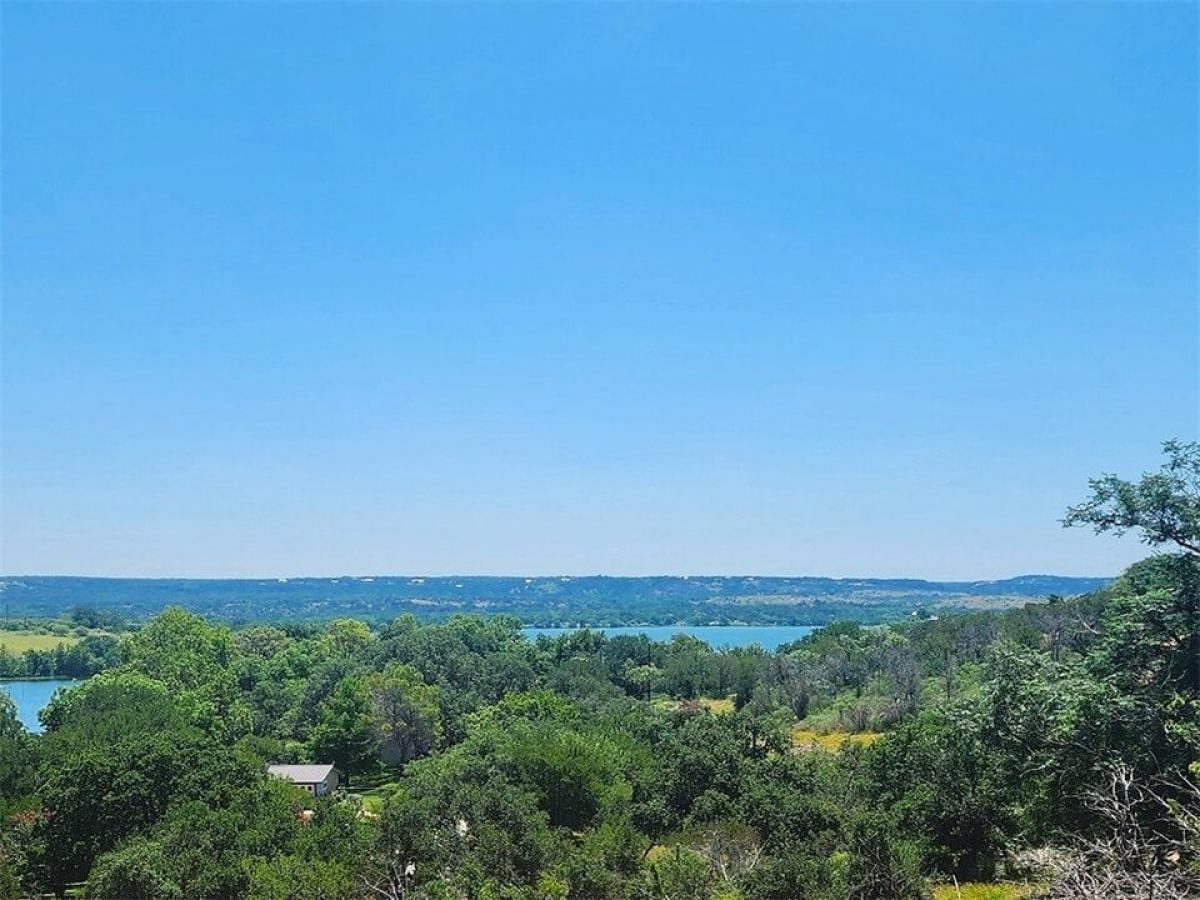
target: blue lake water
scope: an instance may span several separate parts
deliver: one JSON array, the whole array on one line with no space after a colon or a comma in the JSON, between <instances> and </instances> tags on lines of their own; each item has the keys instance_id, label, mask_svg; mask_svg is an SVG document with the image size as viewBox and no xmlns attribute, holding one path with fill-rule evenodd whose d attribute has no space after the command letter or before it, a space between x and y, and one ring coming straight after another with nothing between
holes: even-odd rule
<instances>
[{"instance_id":1,"label":"blue lake water","mask_svg":"<svg viewBox=\"0 0 1200 900\"><path fill-rule=\"evenodd\" d=\"M756 644L769 651L773 651L782 644L800 639L821 627L804 625L794 626L767 625L763 626L739 625L723 626L630 626L591 628L611 636L623 634L644 634L652 640L667 641L677 634L686 634L704 641L714 648L729 646L738 647ZM521 629L528 639L535 640L540 635L555 636L581 630L576 628L528 627Z\"/></svg>"},{"instance_id":2,"label":"blue lake water","mask_svg":"<svg viewBox=\"0 0 1200 900\"><path fill-rule=\"evenodd\" d=\"M59 687L74 684L75 680L67 679L0 680L0 690L10 694L16 705L18 718L30 732L40 733L42 728L37 716L38 712L46 706L54 692Z\"/></svg>"}]
</instances>

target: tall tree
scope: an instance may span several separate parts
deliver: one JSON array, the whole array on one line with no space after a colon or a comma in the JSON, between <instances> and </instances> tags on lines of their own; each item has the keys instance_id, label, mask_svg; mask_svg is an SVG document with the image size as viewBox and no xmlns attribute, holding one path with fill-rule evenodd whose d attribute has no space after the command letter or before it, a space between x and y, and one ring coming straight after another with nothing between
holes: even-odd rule
<instances>
[{"instance_id":1,"label":"tall tree","mask_svg":"<svg viewBox=\"0 0 1200 900\"><path fill-rule=\"evenodd\" d=\"M427 754L436 746L441 734L440 712L437 699L437 688L426 684L418 671L410 665L395 664L366 678L366 686L378 732L380 754L384 762L390 765L407 762Z\"/></svg>"},{"instance_id":2,"label":"tall tree","mask_svg":"<svg viewBox=\"0 0 1200 900\"><path fill-rule=\"evenodd\" d=\"M1092 494L1086 501L1068 509L1063 522L1065 527L1091 525L1097 533L1112 532L1118 534L1131 530L1138 530L1142 541L1152 546L1174 544L1188 553L1200 556L1200 443L1187 443L1171 440L1162 444L1166 460L1158 473L1146 473L1136 482L1128 481L1108 472L1089 482Z\"/></svg>"},{"instance_id":3,"label":"tall tree","mask_svg":"<svg viewBox=\"0 0 1200 900\"><path fill-rule=\"evenodd\" d=\"M1152 546L1173 544L1184 551L1182 560L1166 564L1155 587L1161 590L1157 594L1126 579L1127 594L1138 596L1124 604L1125 628L1140 622L1146 625L1138 654L1151 657L1167 652L1173 658L1163 666L1173 673L1182 673L1181 683L1189 690L1193 705L1200 696L1200 503L1200 443L1164 442L1163 449L1166 459L1158 473L1146 473L1135 483L1107 473L1089 482L1093 494L1083 503L1067 510L1063 526L1091 525L1097 533L1138 530L1142 541ZM1154 665L1148 664L1144 671L1152 677ZM1128 647L1110 649L1130 652ZM1171 632L1168 640L1163 631Z\"/></svg>"},{"instance_id":4,"label":"tall tree","mask_svg":"<svg viewBox=\"0 0 1200 900\"><path fill-rule=\"evenodd\" d=\"M318 721L309 739L309 750L318 761L332 761L348 779L351 774L366 770L374 763L378 742L377 732L364 679L351 675L341 679L319 709Z\"/></svg>"}]
</instances>

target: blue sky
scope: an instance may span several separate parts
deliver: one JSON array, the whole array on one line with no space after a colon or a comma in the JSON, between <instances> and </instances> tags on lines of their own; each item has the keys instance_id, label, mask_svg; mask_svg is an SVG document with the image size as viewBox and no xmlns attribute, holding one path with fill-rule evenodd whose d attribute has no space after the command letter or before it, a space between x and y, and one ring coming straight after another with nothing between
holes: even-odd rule
<instances>
[{"instance_id":1,"label":"blue sky","mask_svg":"<svg viewBox=\"0 0 1200 900\"><path fill-rule=\"evenodd\" d=\"M761 573L986 578L1030 572L1107 575L1144 552L1135 542L1062 531L1056 520L1101 469L1133 474L1155 466L1161 439L1197 437L1197 12L1194 4L800 5L4 4L3 17L3 572L122 575L276 575L366 573Z\"/></svg>"}]
</instances>

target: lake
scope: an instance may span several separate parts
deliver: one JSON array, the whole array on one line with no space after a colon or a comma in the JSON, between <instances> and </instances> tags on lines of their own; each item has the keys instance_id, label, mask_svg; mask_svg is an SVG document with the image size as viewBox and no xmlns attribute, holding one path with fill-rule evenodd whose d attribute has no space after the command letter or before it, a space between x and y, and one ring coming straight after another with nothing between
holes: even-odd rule
<instances>
[{"instance_id":1,"label":"lake","mask_svg":"<svg viewBox=\"0 0 1200 900\"><path fill-rule=\"evenodd\" d=\"M644 634L654 641L669 641L675 634L686 634L704 641L714 648L730 646L738 647L756 644L769 651L773 651L782 644L797 640L816 630L821 626L800 625L796 626L768 625L683 626L628 626L591 628L611 636L626 634ZM540 635L555 636L581 630L576 628L527 627L521 630L532 641Z\"/></svg>"},{"instance_id":2,"label":"lake","mask_svg":"<svg viewBox=\"0 0 1200 900\"><path fill-rule=\"evenodd\" d=\"M46 706L54 692L59 687L73 684L77 681L70 679L30 679L0 681L0 689L9 694L15 702L18 718L29 731L39 733L43 730L37 716L38 712Z\"/></svg>"}]
</instances>

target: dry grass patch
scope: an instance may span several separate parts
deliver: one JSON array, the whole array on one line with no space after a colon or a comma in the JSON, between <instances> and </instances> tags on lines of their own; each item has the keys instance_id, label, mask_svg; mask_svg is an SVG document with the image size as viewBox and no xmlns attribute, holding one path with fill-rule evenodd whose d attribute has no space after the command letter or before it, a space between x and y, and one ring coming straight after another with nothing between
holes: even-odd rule
<instances>
[{"instance_id":1,"label":"dry grass patch","mask_svg":"<svg viewBox=\"0 0 1200 900\"><path fill-rule=\"evenodd\" d=\"M698 702L701 708L715 714L726 714L734 712L735 708L734 697L727 697L725 698L699 698Z\"/></svg>"},{"instance_id":2,"label":"dry grass patch","mask_svg":"<svg viewBox=\"0 0 1200 900\"><path fill-rule=\"evenodd\" d=\"M709 698L705 697L688 700L680 700L664 697L655 698L652 702L655 707L666 712L686 712L697 713L704 711L715 714L728 714L734 712L735 708L734 698L730 696L725 698Z\"/></svg>"},{"instance_id":3,"label":"dry grass patch","mask_svg":"<svg viewBox=\"0 0 1200 900\"><path fill-rule=\"evenodd\" d=\"M827 733L823 733L808 729L794 728L792 732L792 745L798 750L813 750L818 749L830 752L838 752L848 744L852 746L867 746L880 739L883 735L879 732L867 732L855 733L839 731L831 731Z\"/></svg>"}]
</instances>

